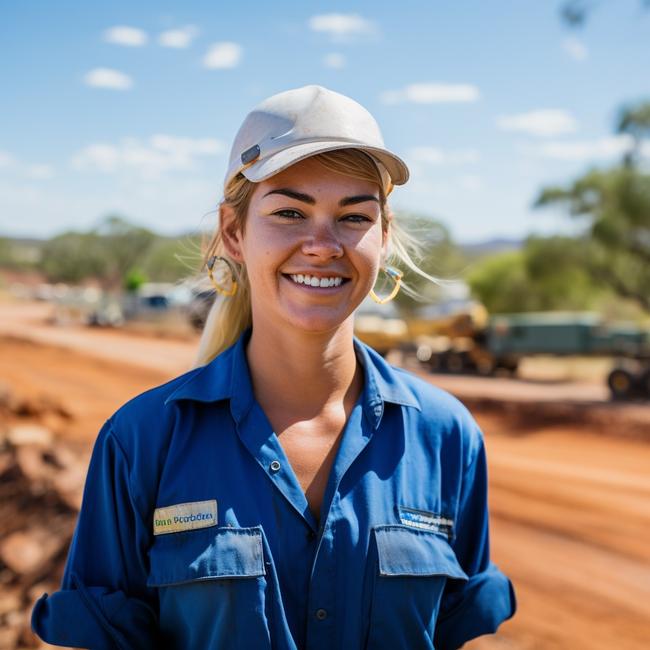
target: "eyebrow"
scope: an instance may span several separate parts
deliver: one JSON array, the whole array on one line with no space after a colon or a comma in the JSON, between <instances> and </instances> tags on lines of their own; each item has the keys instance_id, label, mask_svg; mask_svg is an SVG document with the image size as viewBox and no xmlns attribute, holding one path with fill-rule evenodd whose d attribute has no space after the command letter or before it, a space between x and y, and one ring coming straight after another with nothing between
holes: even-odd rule
<instances>
[{"instance_id":1,"label":"eyebrow","mask_svg":"<svg viewBox=\"0 0 650 650\"><path fill-rule=\"evenodd\" d=\"M280 188L268 192L263 198L275 194L283 195L308 204L313 206L316 202L315 198L309 195L287 188ZM361 195L346 197L339 201L339 206L343 207L369 201L374 201L379 203L379 199L376 196L367 194L369 195Z\"/></svg>"}]
</instances>

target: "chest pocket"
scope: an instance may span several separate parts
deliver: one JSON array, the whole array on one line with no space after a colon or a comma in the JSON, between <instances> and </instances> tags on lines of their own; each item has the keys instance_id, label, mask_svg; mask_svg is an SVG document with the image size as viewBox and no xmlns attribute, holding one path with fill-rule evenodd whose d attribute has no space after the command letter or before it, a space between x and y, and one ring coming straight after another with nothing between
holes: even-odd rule
<instances>
[{"instance_id":1,"label":"chest pocket","mask_svg":"<svg viewBox=\"0 0 650 650\"><path fill-rule=\"evenodd\" d=\"M265 611L266 575L263 546L262 531L260 526L247 528L207 528L157 536L149 552L150 570L147 586L158 589L160 627L171 648L199 647L204 649L239 647L232 644L234 639L248 647L270 648L269 627Z\"/></svg>"},{"instance_id":2,"label":"chest pocket","mask_svg":"<svg viewBox=\"0 0 650 650\"><path fill-rule=\"evenodd\" d=\"M468 577L459 564L452 548L443 536L434 532L416 529L402 525L385 525L374 528L376 557L370 556L376 565L367 648L371 650L386 648L432 649L435 624L443 591L448 579L467 581Z\"/></svg>"},{"instance_id":3,"label":"chest pocket","mask_svg":"<svg viewBox=\"0 0 650 650\"><path fill-rule=\"evenodd\" d=\"M150 552L150 560L151 570L147 586L157 587L209 579L257 577L265 575L261 527L249 528L208 528L158 536Z\"/></svg>"}]
</instances>

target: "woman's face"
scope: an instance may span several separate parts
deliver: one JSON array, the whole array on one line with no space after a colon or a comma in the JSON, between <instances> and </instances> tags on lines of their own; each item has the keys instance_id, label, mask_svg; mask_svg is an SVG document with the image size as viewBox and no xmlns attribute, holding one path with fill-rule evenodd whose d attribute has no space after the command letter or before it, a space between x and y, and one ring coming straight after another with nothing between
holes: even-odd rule
<instances>
[{"instance_id":1,"label":"woman's face","mask_svg":"<svg viewBox=\"0 0 650 650\"><path fill-rule=\"evenodd\" d=\"M320 332L335 329L345 322L373 287L385 250L386 240L381 221L379 187L374 183L356 179L329 170L313 159L305 159L256 186L249 205L244 232L234 231L226 224L235 222L226 214L222 214L222 224L225 230L230 254L239 262L245 264L250 282L253 320L254 325L282 326Z\"/></svg>"}]
</instances>

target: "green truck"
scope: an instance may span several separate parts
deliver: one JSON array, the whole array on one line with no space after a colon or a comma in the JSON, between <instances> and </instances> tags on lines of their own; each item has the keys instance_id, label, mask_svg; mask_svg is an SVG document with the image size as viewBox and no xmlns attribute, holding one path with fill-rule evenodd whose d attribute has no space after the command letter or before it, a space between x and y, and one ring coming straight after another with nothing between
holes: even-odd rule
<instances>
[{"instance_id":1,"label":"green truck","mask_svg":"<svg viewBox=\"0 0 650 650\"><path fill-rule=\"evenodd\" d=\"M530 313L492 316L486 334L486 346L496 358L505 356L512 357L535 354L598 356L610 356L617 359L606 380L614 399L624 399L636 396L650 398L650 332L629 324L605 324L597 314L545 313Z\"/></svg>"}]
</instances>

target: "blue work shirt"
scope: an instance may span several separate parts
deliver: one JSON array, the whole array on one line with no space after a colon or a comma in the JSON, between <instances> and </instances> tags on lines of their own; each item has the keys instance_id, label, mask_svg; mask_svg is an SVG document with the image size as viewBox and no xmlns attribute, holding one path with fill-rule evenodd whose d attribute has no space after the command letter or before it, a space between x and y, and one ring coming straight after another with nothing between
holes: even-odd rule
<instances>
[{"instance_id":1,"label":"blue work shirt","mask_svg":"<svg viewBox=\"0 0 650 650\"><path fill-rule=\"evenodd\" d=\"M516 609L513 587L489 559L486 460L482 433L468 411L452 396L405 371L391 367L374 351L355 338L355 352L364 369L364 389L346 424L324 494L319 527L275 432L255 399L245 353L249 330L230 348L206 365L142 394L122 406L102 427L92 454L82 504L60 590L37 600L32 613L32 629L48 643L96 649L121 648L328 650L337 649L455 649L476 636L494 632Z\"/></svg>"}]
</instances>

